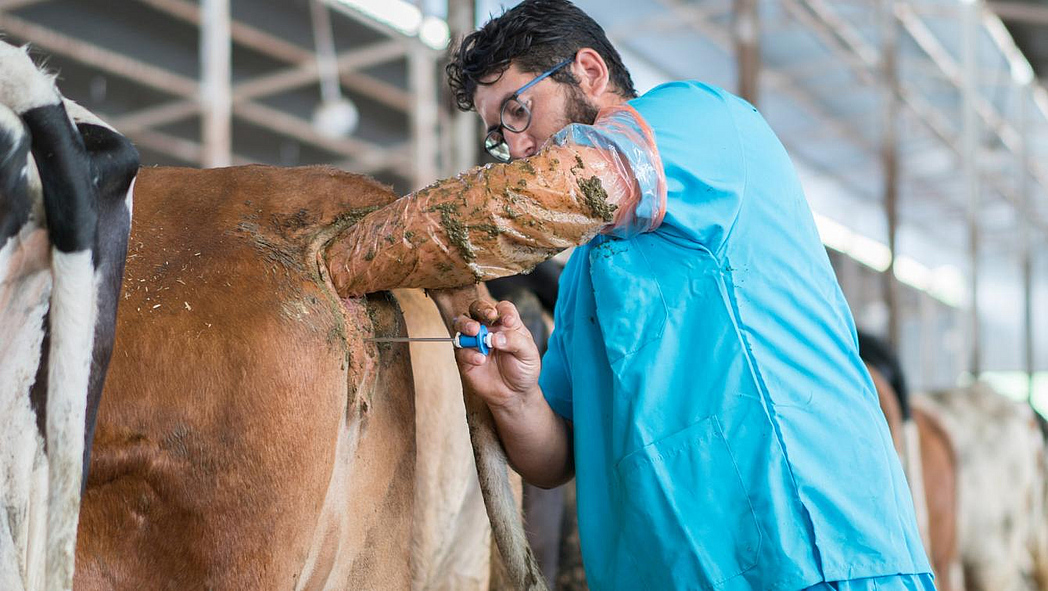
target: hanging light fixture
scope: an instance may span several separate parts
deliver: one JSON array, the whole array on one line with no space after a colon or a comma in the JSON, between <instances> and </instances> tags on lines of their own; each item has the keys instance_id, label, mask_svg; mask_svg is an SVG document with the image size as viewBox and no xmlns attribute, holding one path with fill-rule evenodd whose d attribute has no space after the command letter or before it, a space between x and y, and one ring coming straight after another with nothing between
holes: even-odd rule
<instances>
[{"instance_id":1,"label":"hanging light fixture","mask_svg":"<svg viewBox=\"0 0 1048 591\"><path fill-rule=\"evenodd\" d=\"M349 136L354 132L359 122L359 112L355 104L342 94L332 25L328 9L321 0L310 0L311 17L321 92L321 103L313 110L312 125L318 133L327 137L336 138Z\"/></svg>"}]
</instances>

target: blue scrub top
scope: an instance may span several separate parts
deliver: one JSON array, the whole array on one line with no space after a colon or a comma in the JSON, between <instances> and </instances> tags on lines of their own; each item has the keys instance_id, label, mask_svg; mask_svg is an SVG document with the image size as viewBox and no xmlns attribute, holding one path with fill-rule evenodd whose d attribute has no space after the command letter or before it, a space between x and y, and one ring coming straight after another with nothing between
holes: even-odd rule
<instances>
[{"instance_id":1,"label":"blue scrub top","mask_svg":"<svg viewBox=\"0 0 1048 591\"><path fill-rule=\"evenodd\" d=\"M580 536L587 577L592 589L652 589L799 590L824 582L931 571L917 531L911 497L869 374L859 358L855 328L786 150L754 107L723 90L697 82L673 82L629 102L653 129L667 180L667 213L659 229L624 240L603 234L575 251L562 275L551 342L544 357L540 385L554 411L573 422Z\"/></svg>"}]
</instances>

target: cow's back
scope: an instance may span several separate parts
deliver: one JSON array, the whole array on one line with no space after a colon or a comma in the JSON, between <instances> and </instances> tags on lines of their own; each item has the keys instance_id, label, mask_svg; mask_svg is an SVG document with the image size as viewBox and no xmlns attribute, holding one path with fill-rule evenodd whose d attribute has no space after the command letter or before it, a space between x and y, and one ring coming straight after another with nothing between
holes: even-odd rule
<instances>
[{"instance_id":1,"label":"cow's back","mask_svg":"<svg viewBox=\"0 0 1048 591\"><path fill-rule=\"evenodd\" d=\"M328 168L279 169L255 166L204 171L162 168L143 169L138 177L133 225L112 362L102 401L89 481L82 508L77 555L77 588L282 589L317 586L332 578L340 588L406 588L414 470L414 421L411 373L406 346L365 343L365 337L403 332L397 305L387 295L340 302L329 288L315 254L328 235L363 212L392 200L393 192L368 180Z\"/></svg>"}]
</instances>

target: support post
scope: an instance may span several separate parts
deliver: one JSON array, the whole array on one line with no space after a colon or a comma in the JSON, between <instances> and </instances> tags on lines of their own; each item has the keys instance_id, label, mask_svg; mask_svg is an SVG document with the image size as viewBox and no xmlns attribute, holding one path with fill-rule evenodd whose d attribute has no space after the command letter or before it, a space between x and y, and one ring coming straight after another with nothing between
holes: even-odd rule
<instances>
[{"instance_id":1,"label":"support post","mask_svg":"<svg viewBox=\"0 0 1048 591\"><path fill-rule=\"evenodd\" d=\"M449 158L449 165L453 173L461 172L478 164L479 151L478 146L482 139L479 135L476 114L469 112L461 112L452 104L451 126L454 149ZM452 51L456 50L464 37L474 30L476 17L475 0L448 0L448 22Z\"/></svg>"},{"instance_id":2,"label":"support post","mask_svg":"<svg viewBox=\"0 0 1048 591\"><path fill-rule=\"evenodd\" d=\"M881 38L881 68L882 128L881 153L883 176L883 201L886 215L888 244L891 256L888 267L883 275L885 300L888 312L888 341L894 351L899 352L901 347L900 327L901 313L898 281L895 274L895 264L897 256L898 203L899 183L899 147L898 143L900 102L900 88L898 72L898 23L895 13L895 0L880 0L879 15Z\"/></svg>"},{"instance_id":3,"label":"support post","mask_svg":"<svg viewBox=\"0 0 1048 591\"><path fill-rule=\"evenodd\" d=\"M1024 303L1023 332L1025 369L1027 374L1027 401L1032 403L1035 371L1034 360L1033 317L1033 256L1030 215L1018 215L1020 226L1020 249ZM1022 204L1022 212L1032 212L1032 181L1030 171L1029 128L1031 123L1029 116L1028 101L1032 100L1031 91L1031 83L1018 86L1019 106L1018 114L1019 120L1018 130L1020 134L1019 165L1019 199Z\"/></svg>"},{"instance_id":4,"label":"support post","mask_svg":"<svg viewBox=\"0 0 1048 591\"><path fill-rule=\"evenodd\" d=\"M232 147L231 134L231 45L229 0L203 0L200 34L200 53L201 73L200 100L203 108L202 127L203 152L201 164L205 167L215 167L228 166L231 162Z\"/></svg>"},{"instance_id":5,"label":"support post","mask_svg":"<svg viewBox=\"0 0 1048 591\"><path fill-rule=\"evenodd\" d=\"M433 54L417 40L412 40L412 46L409 52L409 71L412 93L412 107L411 128L415 167L413 183L416 190L438 179L439 142L437 134L439 116L437 103L436 66Z\"/></svg>"},{"instance_id":6,"label":"support post","mask_svg":"<svg viewBox=\"0 0 1048 591\"><path fill-rule=\"evenodd\" d=\"M981 369L979 308L978 303L979 249L979 217L981 201L979 162L979 122L976 110L978 71L978 34L979 18L982 7L980 0L968 0L960 4L962 28L962 78L963 140L962 155L964 174L968 194L967 205L967 216L970 268L969 279L970 299L969 338L969 356L968 367L973 379L978 379Z\"/></svg>"},{"instance_id":7,"label":"support post","mask_svg":"<svg viewBox=\"0 0 1048 591\"><path fill-rule=\"evenodd\" d=\"M756 106L759 98L759 78L760 68L759 21L758 0L733 0L733 39L736 51L738 75L738 92L740 96Z\"/></svg>"}]
</instances>

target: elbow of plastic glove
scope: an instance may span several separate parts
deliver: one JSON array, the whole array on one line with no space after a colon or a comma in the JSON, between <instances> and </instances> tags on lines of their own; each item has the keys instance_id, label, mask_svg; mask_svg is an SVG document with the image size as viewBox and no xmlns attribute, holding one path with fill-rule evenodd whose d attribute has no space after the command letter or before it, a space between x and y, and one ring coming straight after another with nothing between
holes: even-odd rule
<instances>
[{"instance_id":1,"label":"elbow of plastic glove","mask_svg":"<svg viewBox=\"0 0 1048 591\"><path fill-rule=\"evenodd\" d=\"M601 110L593 125L573 124L566 127L551 138L550 145L576 151L577 166L593 172L601 182L599 187L590 179L580 180L580 187L587 196L587 200L597 205L601 196L599 189L603 188L606 205L602 213L611 208L614 212L602 232L621 238L628 238L637 234L655 230L661 223L666 211L666 183L664 169L657 149L653 132L637 111L626 104Z\"/></svg>"}]
</instances>

